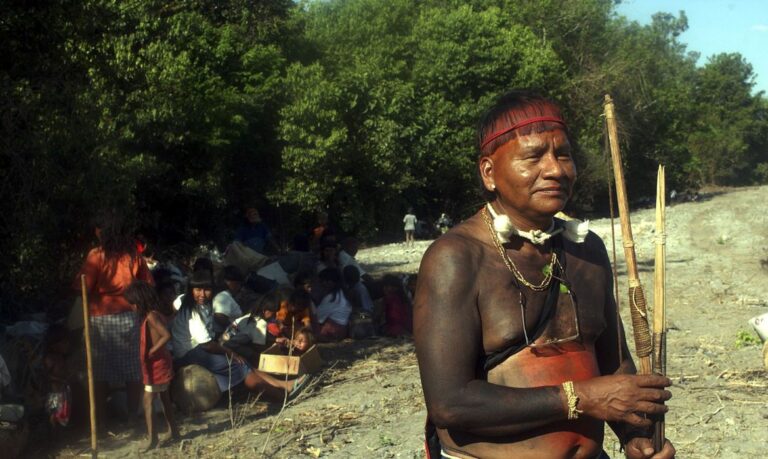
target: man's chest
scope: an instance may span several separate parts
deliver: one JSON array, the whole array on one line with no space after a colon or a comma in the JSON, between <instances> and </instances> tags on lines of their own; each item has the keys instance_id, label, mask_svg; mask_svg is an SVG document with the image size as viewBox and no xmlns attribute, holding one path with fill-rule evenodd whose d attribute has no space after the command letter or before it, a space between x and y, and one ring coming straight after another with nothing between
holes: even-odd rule
<instances>
[{"instance_id":1,"label":"man's chest","mask_svg":"<svg viewBox=\"0 0 768 459\"><path fill-rule=\"evenodd\" d=\"M606 284L608 278L600 267L570 259L561 280L553 278L551 282L562 284L550 294L548 290L536 291L524 286L518 288L519 282L506 268L493 267L493 272L480 286L478 292L478 308L482 328L483 346L486 353L494 352L513 344L523 344L570 341L593 344L606 327L606 306L609 301L610 289Z\"/></svg>"}]
</instances>

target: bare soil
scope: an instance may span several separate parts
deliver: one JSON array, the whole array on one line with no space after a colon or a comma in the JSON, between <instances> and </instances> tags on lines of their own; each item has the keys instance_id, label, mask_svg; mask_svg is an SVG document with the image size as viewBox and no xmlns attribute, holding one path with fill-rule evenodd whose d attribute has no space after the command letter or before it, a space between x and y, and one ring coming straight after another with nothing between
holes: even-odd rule
<instances>
[{"instance_id":1,"label":"bare soil","mask_svg":"<svg viewBox=\"0 0 768 459\"><path fill-rule=\"evenodd\" d=\"M675 383L667 421L667 434L678 450L678 457L695 458L765 457L768 421L768 375L764 367L759 341L746 320L768 310L768 187L712 191L698 201L671 205L667 211L668 373ZM190 416L179 413L183 440L142 455L152 457L318 457L341 458L372 457L423 458L422 427L426 416L412 341L381 338L324 345L321 352L328 365L299 397L283 407L280 403L268 404L236 393L231 409L226 399L210 412ZM398 243L361 250L357 258L372 273L396 272L414 273L430 241L418 241L411 250ZM632 213L632 221L643 286L650 304L653 297L654 210L645 208ZM111 435L100 442L101 457L138 457L143 424ZM622 248L618 220L616 224L620 302L624 324L629 327ZM71 439L49 456L72 457L88 452L88 438ZM590 228L603 238L611 252L609 219L594 220ZM623 457L612 434L607 431L605 448L612 457Z\"/></svg>"}]
</instances>

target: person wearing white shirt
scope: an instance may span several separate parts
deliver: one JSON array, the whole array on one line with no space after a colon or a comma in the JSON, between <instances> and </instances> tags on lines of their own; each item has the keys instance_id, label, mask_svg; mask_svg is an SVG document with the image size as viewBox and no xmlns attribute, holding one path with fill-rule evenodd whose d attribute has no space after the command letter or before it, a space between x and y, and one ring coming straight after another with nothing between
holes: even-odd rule
<instances>
[{"instance_id":1,"label":"person wearing white shirt","mask_svg":"<svg viewBox=\"0 0 768 459\"><path fill-rule=\"evenodd\" d=\"M222 392L228 390L244 381L249 369L244 363L242 357L220 345L214 339L213 320L213 312L211 304L213 280L209 272L205 271L198 271L193 274L189 282L188 291L183 298L181 306L174 320L172 328L173 350L174 359L177 365L182 366L192 364L201 365L213 373ZM231 366L228 357L232 362Z\"/></svg>"},{"instance_id":2,"label":"person wearing white shirt","mask_svg":"<svg viewBox=\"0 0 768 459\"><path fill-rule=\"evenodd\" d=\"M199 271L194 273L189 283L188 291L173 324L173 341L174 363L179 366L196 364L206 368L215 376L220 390L224 392L241 383L250 391L261 392L269 398L278 399L285 397L287 391L289 397L295 395L305 384L307 380L306 375L293 381L282 380L256 370L252 370L241 355L223 346L213 339L213 314L211 305L213 280L211 274L206 271Z\"/></svg>"},{"instance_id":3,"label":"person wearing white shirt","mask_svg":"<svg viewBox=\"0 0 768 459\"><path fill-rule=\"evenodd\" d=\"M314 313L316 321L317 335L318 339L324 341L334 341L342 339L347 336L349 319L352 309L351 305L343 293L342 288L341 274L336 268L329 268L320 272L318 276L323 293L322 299L315 309Z\"/></svg>"},{"instance_id":4,"label":"person wearing white shirt","mask_svg":"<svg viewBox=\"0 0 768 459\"><path fill-rule=\"evenodd\" d=\"M244 278L240 270L235 266L226 266L223 270L223 277L226 285L226 289L216 295L213 301L213 314L214 324L213 324L215 336L220 336L234 320L242 315L242 311L240 306L234 298L242 289Z\"/></svg>"}]
</instances>

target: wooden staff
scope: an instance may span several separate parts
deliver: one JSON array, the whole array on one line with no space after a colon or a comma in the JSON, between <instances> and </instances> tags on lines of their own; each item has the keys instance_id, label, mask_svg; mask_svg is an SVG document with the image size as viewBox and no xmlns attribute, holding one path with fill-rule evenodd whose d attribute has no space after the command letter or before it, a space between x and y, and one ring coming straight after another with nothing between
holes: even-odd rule
<instances>
[{"instance_id":1,"label":"wooden staff","mask_svg":"<svg viewBox=\"0 0 768 459\"><path fill-rule=\"evenodd\" d=\"M639 361L639 374L651 374L651 365L652 343L647 314L646 302L642 287L640 283L632 233L626 189L623 173L613 102L610 96L606 94L604 107L613 167L616 185L616 192L621 224L623 243L628 276L629 290L629 300L636 351Z\"/></svg>"},{"instance_id":2,"label":"wooden staff","mask_svg":"<svg viewBox=\"0 0 768 459\"><path fill-rule=\"evenodd\" d=\"M666 310L665 287L665 271L666 255L665 240L666 236L665 221L665 168L660 164L657 176L656 218L654 289L653 328L653 371L658 374L666 375ZM663 446L665 437L665 429L664 414L662 413L655 422L653 440L655 450L660 451Z\"/></svg>"},{"instance_id":3,"label":"wooden staff","mask_svg":"<svg viewBox=\"0 0 768 459\"><path fill-rule=\"evenodd\" d=\"M91 457L98 457L97 440L97 424L95 400L95 391L93 375L89 317L89 310L87 296L86 280L85 275L81 275L81 285L83 309L84 327L84 335L86 350L87 371L90 409L91 443Z\"/></svg>"}]
</instances>

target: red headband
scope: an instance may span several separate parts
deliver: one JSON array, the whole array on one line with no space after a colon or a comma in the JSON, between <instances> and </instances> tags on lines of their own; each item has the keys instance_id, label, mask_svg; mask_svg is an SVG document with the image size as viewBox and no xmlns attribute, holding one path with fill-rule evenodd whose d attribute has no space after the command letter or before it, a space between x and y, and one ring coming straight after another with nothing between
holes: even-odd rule
<instances>
[{"instance_id":1,"label":"red headband","mask_svg":"<svg viewBox=\"0 0 768 459\"><path fill-rule=\"evenodd\" d=\"M484 149L489 143L501 136L521 127L538 122L554 122L560 124L565 127L565 122L561 118L552 116L539 116L541 117L536 117L525 119L509 127L496 132L492 134L482 142L480 149Z\"/></svg>"}]
</instances>

